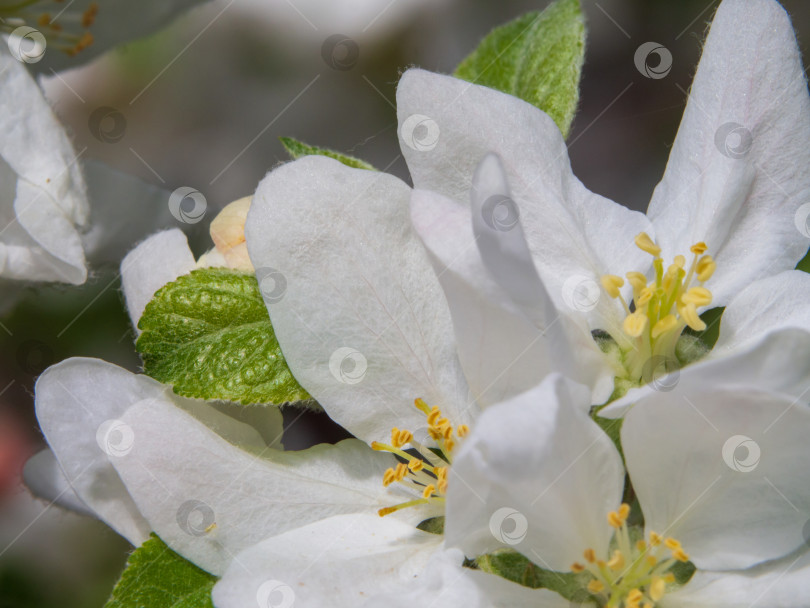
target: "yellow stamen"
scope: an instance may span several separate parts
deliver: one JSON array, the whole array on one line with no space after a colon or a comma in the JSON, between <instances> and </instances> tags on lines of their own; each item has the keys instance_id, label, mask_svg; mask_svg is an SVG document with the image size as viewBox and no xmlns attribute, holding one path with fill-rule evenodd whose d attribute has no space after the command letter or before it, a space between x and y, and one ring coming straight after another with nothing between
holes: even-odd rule
<instances>
[{"instance_id":1,"label":"yellow stamen","mask_svg":"<svg viewBox=\"0 0 810 608\"><path fill-rule=\"evenodd\" d=\"M677 319L674 315L670 314L665 317L656 323L651 332L651 337L654 339L658 338L662 334L667 332L673 328L678 324Z\"/></svg>"},{"instance_id":2,"label":"yellow stamen","mask_svg":"<svg viewBox=\"0 0 810 608\"><path fill-rule=\"evenodd\" d=\"M684 304L693 304L696 306L706 306L712 303L712 295L710 291L703 287L691 287L686 293L681 296L681 299Z\"/></svg>"},{"instance_id":3,"label":"yellow stamen","mask_svg":"<svg viewBox=\"0 0 810 608\"><path fill-rule=\"evenodd\" d=\"M656 602L662 599L665 593L666 589L666 584L663 578L659 577L654 577L650 586L649 594L651 599Z\"/></svg>"},{"instance_id":4,"label":"yellow stamen","mask_svg":"<svg viewBox=\"0 0 810 608\"><path fill-rule=\"evenodd\" d=\"M640 337L647 325L647 316L639 312L636 312L626 317L623 323L623 328L626 334L634 338Z\"/></svg>"},{"instance_id":5,"label":"yellow stamen","mask_svg":"<svg viewBox=\"0 0 810 608\"><path fill-rule=\"evenodd\" d=\"M696 307L694 303L689 303L679 308L679 313L680 315L689 327L696 331L702 331L706 329L706 324L700 318L696 310Z\"/></svg>"},{"instance_id":6,"label":"yellow stamen","mask_svg":"<svg viewBox=\"0 0 810 608\"><path fill-rule=\"evenodd\" d=\"M655 257L660 256L661 248L653 242L650 236L646 233L642 232L635 237L634 242L638 248Z\"/></svg>"},{"instance_id":7,"label":"yellow stamen","mask_svg":"<svg viewBox=\"0 0 810 608\"><path fill-rule=\"evenodd\" d=\"M693 245L689 250L696 255L701 255L707 251L708 247L705 242L701 241Z\"/></svg>"},{"instance_id":8,"label":"yellow stamen","mask_svg":"<svg viewBox=\"0 0 810 608\"><path fill-rule=\"evenodd\" d=\"M605 587L603 583L598 580L594 579L589 582L587 586L588 591L595 594L601 593Z\"/></svg>"},{"instance_id":9,"label":"yellow stamen","mask_svg":"<svg viewBox=\"0 0 810 608\"><path fill-rule=\"evenodd\" d=\"M618 298L620 294L619 288L623 286L625 282L623 278L615 275L605 275L601 277L601 284L611 298Z\"/></svg>"},{"instance_id":10,"label":"yellow stamen","mask_svg":"<svg viewBox=\"0 0 810 608\"><path fill-rule=\"evenodd\" d=\"M716 268L716 264L711 256L705 254L699 261L696 268L697 276L698 280L702 282L708 281L713 274Z\"/></svg>"}]
</instances>

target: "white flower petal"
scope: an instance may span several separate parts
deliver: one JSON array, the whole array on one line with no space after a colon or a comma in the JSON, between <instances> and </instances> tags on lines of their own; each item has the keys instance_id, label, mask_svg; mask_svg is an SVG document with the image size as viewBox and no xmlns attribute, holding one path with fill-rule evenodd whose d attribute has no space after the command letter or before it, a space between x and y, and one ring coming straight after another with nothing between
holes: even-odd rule
<instances>
[{"instance_id":1,"label":"white flower petal","mask_svg":"<svg viewBox=\"0 0 810 608\"><path fill-rule=\"evenodd\" d=\"M186 236L178 229L171 229L151 236L138 245L121 262L121 280L128 311L134 327L137 328L138 322L146 306L152 299L156 291L168 283L189 272L195 268L194 256L189 248Z\"/></svg>"},{"instance_id":2,"label":"white flower petal","mask_svg":"<svg viewBox=\"0 0 810 608\"><path fill-rule=\"evenodd\" d=\"M514 396L535 386L547 373L560 370L570 377L594 388L594 402L600 403L608 397L613 388L613 374L586 327L576 325L556 309L541 284L533 308L529 304L519 307L496 281L485 266L477 246L468 206L429 191L415 190L411 198L411 213L413 224L431 255L430 259L448 302L453 320L459 356L475 400L482 404L493 404ZM508 260L500 259L491 264L508 264Z\"/></svg>"},{"instance_id":3,"label":"white flower petal","mask_svg":"<svg viewBox=\"0 0 810 608\"><path fill-rule=\"evenodd\" d=\"M475 556L500 548L514 548L543 568L565 571L591 546L599 555L606 555L612 531L606 520L607 513L617 508L621 499L624 474L621 458L609 438L590 418L581 405L590 399L587 390L556 374L549 377L536 388L500 405L484 411L454 459L449 481L445 530L447 546L462 548L468 556Z\"/></svg>"},{"instance_id":4,"label":"white flower petal","mask_svg":"<svg viewBox=\"0 0 810 608\"><path fill-rule=\"evenodd\" d=\"M789 18L782 7L774 0L726 0L721 4L714 19L693 84L687 107L663 178L656 190L649 209L665 259L688 252L690 245L705 240L718 268L708 285L714 295L715 305L725 305L735 294L753 280L793 268L808 249L808 238L794 226L799 207L810 202L810 175L804 170L810 163L810 99L798 49Z\"/></svg>"},{"instance_id":5,"label":"white flower petal","mask_svg":"<svg viewBox=\"0 0 810 608\"><path fill-rule=\"evenodd\" d=\"M599 291L599 277L606 273L622 275L629 270L645 271L650 265L650 257L634 247L633 239L639 232L651 230L645 215L625 208L590 192L573 176L564 141L553 120L537 108L512 96L450 77L412 68L401 77L397 93L400 144L416 188L434 191L457 201L468 201L475 168L488 153L495 153L502 159L513 198L520 210L520 219L538 271L550 295L560 308L568 309L562 291L572 289L572 281L587 282ZM594 328L618 329L623 316L619 305L603 295L589 310L578 311L588 316Z\"/></svg>"},{"instance_id":6,"label":"white flower petal","mask_svg":"<svg viewBox=\"0 0 810 608\"><path fill-rule=\"evenodd\" d=\"M718 340L711 356L721 356L732 352L760 339L767 333L787 328L799 328L810 331L810 274L795 270L790 270L754 282L733 298L723 313Z\"/></svg>"},{"instance_id":7,"label":"white flower petal","mask_svg":"<svg viewBox=\"0 0 810 608\"><path fill-rule=\"evenodd\" d=\"M22 63L13 58L4 48L0 48L0 128L4 135L0 142L0 175L5 183L0 201L3 233L0 237L0 242L18 251L9 251L3 275L8 277L81 283L86 279L86 269L77 229L85 225L89 212L84 182L71 144L36 83ZM26 231L31 240L27 242L14 232ZM10 186L16 182L15 196L10 196ZM11 223L17 224L10 234L5 231Z\"/></svg>"},{"instance_id":8,"label":"white flower petal","mask_svg":"<svg viewBox=\"0 0 810 608\"><path fill-rule=\"evenodd\" d=\"M754 608L803 608L810 594L810 554L806 550L800 554L789 556L780 560L769 562L741 572L711 572L697 571L686 586L665 596L661 603L662 608L736 608L743 606Z\"/></svg>"},{"instance_id":9,"label":"white flower petal","mask_svg":"<svg viewBox=\"0 0 810 608\"><path fill-rule=\"evenodd\" d=\"M796 465L810 460L810 410L805 399L766 391L742 376L737 379L735 388L720 388L717 383L690 386L690 390L664 392L641 402L626 415L622 428L622 441L628 472L641 505L648 529L677 538L699 569L745 568L762 561L783 557L803 544L802 531L810 512L810 468Z\"/></svg>"},{"instance_id":10,"label":"white flower petal","mask_svg":"<svg viewBox=\"0 0 810 608\"><path fill-rule=\"evenodd\" d=\"M139 511L112 465L104 448L109 452L126 451L130 438L127 428L116 424L131 404L143 399L161 399L168 388L145 376L136 376L118 367L98 360L76 358L64 361L47 369L39 378L35 388L37 417L44 435L57 458L66 478L82 501L88 505L98 516L120 534L137 546L148 538L150 527Z\"/></svg>"},{"instance_id":11,"label":"white flower petal","mask_svg":"<svg viewBox=\"0 0 810 608\"><path fill-rule=\"evenodd\" d=\"M389 439L392 426L414 430L425 427L424 416L413 405L413 399L422 397L431 405L438 405L456 425L470 420L471 412L461 408L467 401L467 388L456 356L452 324L444 296L422 245L412 229L409 214L410 189L398 179L382 173L349 168L332 159L312 155L280 167L263 179L254 197L246 225L248 247L282 351L294 376L336 421L363 440ZM272 276L271 286L263 287Z\"/></svg>"},{"instance_id":12,"label":"white flower petal","mask_svg":"<svg viewBox=\"0 0 810 608\"><path fill-rule=\"evenodd\" d=\"M405 500L381 486L384 470L395 462L391 455L375 452L358 440L346 440L336 445L322 444L299 452L284 452L267 448L259 451L237 447L170 402L153 400L134 404L121 419L131 428L135 438L131 452L112 462L141 511L161 538L176 551L208 571L220 575L235 554L264 538L338 514L363 512L376 515L376 510ZM402 515L421 520L418 508Z\"/></svg>"},{"instance_id":13,"label":"white flower petal","mask_svg":"<svg viewBox=\"0 0 810 608\"><path fill-rule=\"evenodd\" d=\"M46 448L30 457L26 463L23 472L23 477L25 484L34 495L65 508L87 516L96 517L95 512L87 506L75 492L60 468L53 451Z\"/></svg>"},{"instance_id":14,"label":"white flower petal","mask_svg":"<svg viewBox=\"0 0 810 608\"><path fill-rule=\"evenodd\" d=\"M394 592L375 597L361 605L365 608L411 608L415 606L440 606L444 608L571 608L571 602L554 592L544 589L531 589L505 579L499 576L463 567L463 553L455 548L437 552L433 554L423 572Z\"/></svg>"},{"instance_id":15,"label":"white flower petal","mask_svg":"<svg viewBox=\"0 0 810 608\"><path fill-rule=\"evenodd\" d=\"M611 403L598 413L605 418L617 418L622 416L635 404L648 400L654 400L661 391L659 387L676 392L701 390L706 387L734 387L742 385L756 386L761 390L782 393L797 398L803 397L810 382L810 332L799 329L788 328L774 331L742 346L720 351L716 348L705 358L654 382L630 391L623 397Z\"/></svg>"},{"instance_id":16,"label":"white flower petal","mask_svg":"<svg viewBox=\"0 0 810 608\"><path fill-rule=\"evenodd\" d=\"M280 605L301 608L355 608L372 595L395 589L412 581L423 569L431 554L439 549L441 536L425 533L399 521L367 515L343 515L329 518L267 539L239 553L215 587L212 596L216 608L238 608Z\"/></svg>"}]
</instances>

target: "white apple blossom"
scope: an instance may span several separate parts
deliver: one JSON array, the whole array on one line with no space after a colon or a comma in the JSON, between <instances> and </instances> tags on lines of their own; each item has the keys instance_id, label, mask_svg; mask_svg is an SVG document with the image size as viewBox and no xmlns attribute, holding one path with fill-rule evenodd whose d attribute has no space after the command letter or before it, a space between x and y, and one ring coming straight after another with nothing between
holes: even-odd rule
<instances>
[{"instance_id":1,"label":"white apple blossom","mask_svg":"<svg viewBox=\"0 0 810 608\"><path fill-rule=\"evenodd\" d=\"M610 338L605 344L621 390L653 380L704 353L676 351L683 328L705 329L699 313L711 306L727 306L718 344L708 358L746 356L747 347L762 334L784 327L807 327L810 277L792 269L808 248L808 238L795 227L797 214L810 198L810 102L797 44L786 12L773 0L725 0L718 10L707 39L682 122L663 179L656 190L646 218L588 191L572 174L564 141L550 117L528 104L492 90L418 70L405 72L397 93L401 146L416 187L411 203L414 225L430 251L452 311L464 363L466 343L479 350L502 353L472 377L484 381L477 394L489 387L489 379L514 370L516 358L531 367L533 354L529 346L541 342L541 330L568 317L586 330L606 331ZM506 327L523 328L525 350L510 350L517 329L507 332ZM733 122L742 144L721 139Z\"/></svg>"},{"instance_id":2,"label":"white apple blossom","mask_svg":"<svg viewBox=\"0 0 810 608\"><path fill-rule=\"evenodd\" d=\"M644 517L644 542L627 534L628 506L619 507L624 477L621 457L596 424L576 406L585 393L560 377L551 377L535 400L518 399L486 410L460 450L451 473L447 509L464 506L464 516L446 520L446 545L461 548L471 557L507 546L492 534L492 515L508 506L527 520L525 536L510 545L544 570L580 573L581 590L573 595L583 606L587 598L598 606L733 607L758 604L780 608L804 606L810 590L810 472L795 463L806 461L810 453L806 438L810 428L810 411L805 393L810 373L810 333L799 331L764 338L781 342L780 356L762 357L759 373L732 384L717 383L696 365L683 370L680 384L671 392L647 394L626 416L620 434L627 471ZM689 561L697 568L690 581L681 587L667 574L677 561ZM734 449L742 445L749 450L742 458ZM790 363L796 356L802 363L800 371Z\"/></svg>"}]
</instances>

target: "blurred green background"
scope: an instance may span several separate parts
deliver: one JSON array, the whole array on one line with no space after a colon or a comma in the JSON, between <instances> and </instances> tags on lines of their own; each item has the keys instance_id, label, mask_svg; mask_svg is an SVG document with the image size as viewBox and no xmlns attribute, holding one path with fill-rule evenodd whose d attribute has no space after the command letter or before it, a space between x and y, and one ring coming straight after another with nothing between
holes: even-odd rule
<instances>
[{"instance_id":1,"label":"blurred green background","mask_svg":"<svg viewBox=\"0 0 810 608\"><path fill-rule=\"evenodd\" d=\"M122 47L84 67L44 79L46 93L85 158L94 158L170 190L189 185L204 193L209 205L204 221L184 227L198 256L207 248L207 224L220 207L251 192L267 171L287 158L277 138L284 135L358 156L407 180L407 168L398 151L394 102L398 74L413 65L448 74L492 27L548 3L543 0L446 0L377 2L372 0L289 0L218 0L201 6L153 37ZM25 290L15 308L0 313L0 608L101 607L122 568L130 546L102 524L32 499L19 484L19 470L26 457L44 445L33 415L33 385L37 375L50 364L74 355L96 356L137 371L139 363L133 347L133 333L124 310L115 267L97 267L83 288L47 287ZM574 172L591 190L642 211L663 171L678 126L706 27L718 3L704 0L582 0L589 31L579 113L568 141ZM649 40L669 48L674 61L671 73L661 80L645 79L633 66L635 48ZM335 70L321 57L324 40L341 33L358 42L359 59L350 70ZM123 136L113 142L100 141L88 126L91 114L104 106L123 116ZM336 432L316 416L284 437L288 449L335 437ZM810 40L810 1L786 0L782 3L792 16L807 65Z\"/></svg>"}]
</instances>

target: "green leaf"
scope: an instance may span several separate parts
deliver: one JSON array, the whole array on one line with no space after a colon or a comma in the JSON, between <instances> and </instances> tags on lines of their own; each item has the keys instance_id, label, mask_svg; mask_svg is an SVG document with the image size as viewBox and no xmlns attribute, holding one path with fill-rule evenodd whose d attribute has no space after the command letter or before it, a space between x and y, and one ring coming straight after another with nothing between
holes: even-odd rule
<instances>
[{"instance_id":1,"label":"green leaf","mask_svg":"<svg viewBox=\"0 0 810 608\"><path fill-rule=\"evenodd\" d=\"M476 558L476 566L483 571L498 575L509 580L530 588L544 588L557 592L568 600L585 601L592 596L583 590L589 579L587 574L562 573L544 569L537 566L524 556L510 549L504 549Z\"/></svg>"},{"instance_id":2,"label":"green leaf","mask_svg":"<svg viewBox=\"0 0 810 608\"><path fill-rule=\"evenodd\" d=\"M310 155L320 155L335 159L348 166L354 168L376 171L376 168L364 161L329 149L321 148L309 145L289 137L280 137L279 139L291 158L296 159Z\"/></svg>"},{"instance_id":3,"label":"green leaf","mask_svg":"<svg viewBox=\"0 0 810 608\"><path fill-rule=\"evenodd\" d=\"M104 608L212 608L211 590L218 579L197 567L169 549L162 540L153 534L150 538L130 555L126 568Z\"/></svg>"},{"instance_id":4,"label":"green leaf","mask_svg":"<svg viewBox=\"0 0 810 608\"><path fill-rule=\"evenodd\" d=\"M579 83L584 56L585 28L579 0L557 0L541 12L531 12L493 30L457 68L455 74L459 78L513 95L534 105L548 114L566 138L579 100Z\"/></svg>"},{"instance_id":5,"label":"green leaf","mask_svg":"<svg viewBox=\"0 0 810 608\"><path fill-rule=\"evenodd\" d=\"M145 374L172 386L177 394L188 397L225 400L243 404L279 404L307 401L302 405L313 406L311 398L293 377L283 357L255 276L223 268L197 269L162 287L147 306L138 326L143 332L135 345L143 357Z\"/></svg>"}]
</instances>

